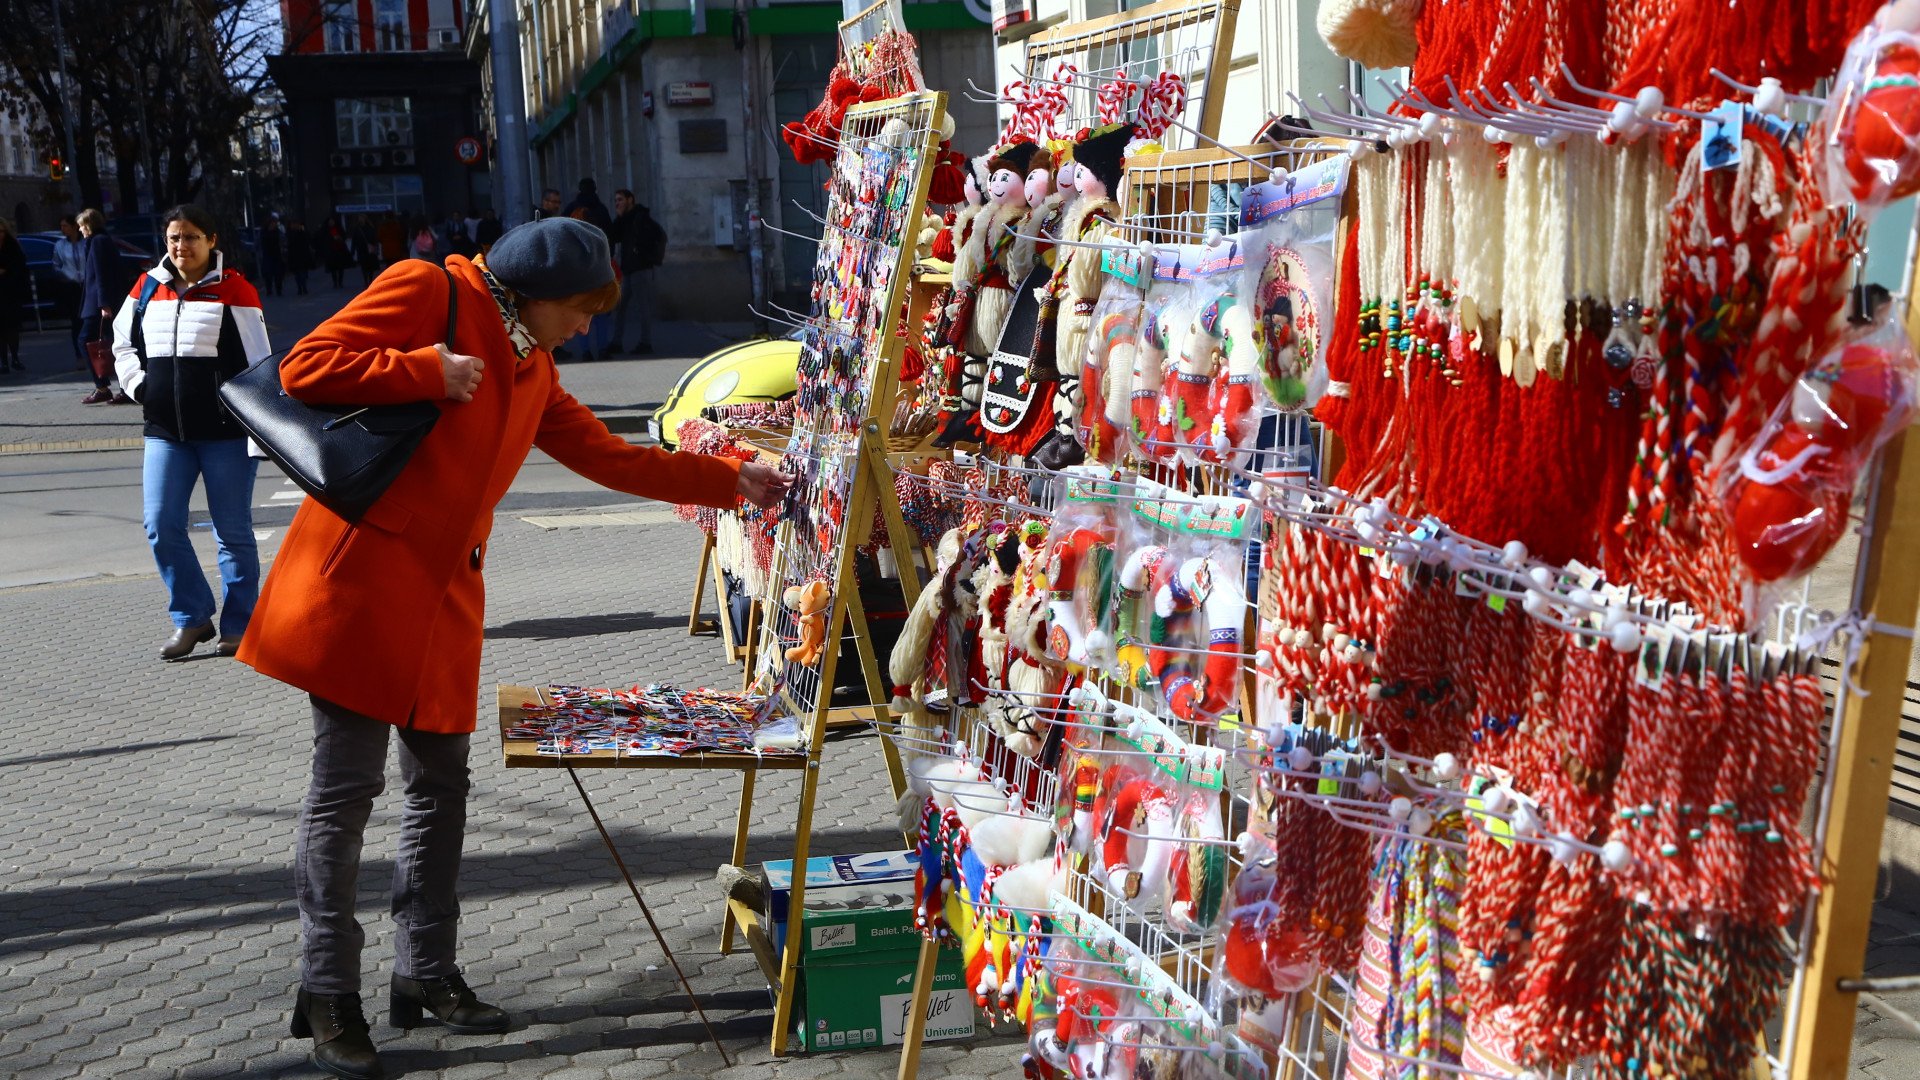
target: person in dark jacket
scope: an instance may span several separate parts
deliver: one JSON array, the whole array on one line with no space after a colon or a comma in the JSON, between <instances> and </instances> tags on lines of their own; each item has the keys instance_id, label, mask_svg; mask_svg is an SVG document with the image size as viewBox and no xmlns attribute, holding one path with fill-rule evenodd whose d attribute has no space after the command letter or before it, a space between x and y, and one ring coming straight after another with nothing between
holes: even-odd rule
<instances>
[{"instance_id":1,"label":"person in dark jacket","mask_svg":"<svg viewBox=\"0 0 1920 1080\"><path fill-rule=\"evenodd\" d=\"M564 208L563 215L586 221L598 228L605 234L612 235L612 216L597 194L597 184L592 178L584 178L579 181L576 197Z\"/></svg>"},{"instance_id":2,"label":"person in dark jacket","mask_svg":"<svg viewBox=\"0 0 1920 1080\"><path fill-rule=\"evenodd\" d=\"M82 258L81 336L83 343L105 340L115 307L127 291L131 271L117 243L106 231L105 217L98 209L88 208L78 215L77 221L85 247ZM111 372L94 371L95 390L83 399L83 404L132 404L134 399L111 389Z\"/></svg>"},{"instance_id":3,"label":"person in dark jacket","mask_svg":"<svg viewBox=\"0 0 1920 1080\"><path fill-rule=\"evenodd\" d=\"M180 660L215 635L215 602L188 534L189 501L197 480L204 479L224 586L219 613L219 654L236 653L258 597L261 570L251 520L251 497L257 468L244 431L219 401L218 385L271 352L259 297L251 284L224 264L213 219L206 211L187 203L165 214L166 256L132 288L114 321L114 353L123 387L142 405L145 418L144 525L168 593L174 631L160 650L163 660Z\"/></svg>"},{"instance_id":4,"label":"person in dark jacket","mask_svg":"<svg viewBox=\"0 0 1920 1080\"><path fill-rule=\"evenodd\" d=\"M622 275L623 293L615 314L612 336L612 352L624 352L629 312L637 307L638 341L632 351L636 355L652 353L653 271L662 263L667 239L664 231L645 206L637 203L633 192L625 188L615 191L616 215L611 235Z\"/></svg>"},{"instance_id":5,"label":"person in dark jacket","mask_svg":"<svg viewBox=\"0 0 1920 1080\"><path fill-rule=\"evenodd\" d=\"M348 232L338 214L329 214L317 239L322 249L324 264L335 289L342 289L345 271L354 263Z\"/></svg>"},{"instance_id":6,"label":"person in dark jacket","mask_svg":"<svg viewBox=\"0 0 1920 1080\"><path fill-rule=\"evenodd\" d=\"M482 211L475 233L474 239L482 255L488 252L500 238L504 231L503 225L492 208L487 208Z\"/></svg>"},{"instance_id":7,"label":"person in dark jacket","mask_svg":"<svg viewBox=\"0 0 1920 1080\"><path fill-rule=\"evenodd\" d=\"M306 295L309 276L315 264L315 254L311 238L304 222L297 219L290 224L285 241L285 255L288 269L296 284L297 295Z\"/></svg>"},{"instance_id":8,"label":"person in dark jacket","mask_svg":"<svg viewBox=\"0 0 1920 1080\"><path fill-rule=\"evenodd\" d=\"M264 291L268 295L278 296L283 295L284 278L287 268L287 231L278 212L271 212L261 227L259 237L259 271Z\"/></svg>"},{"instance_id":9,"label":"person in dark jacket","mask_svg":"<svg viewBox=\"0 0 1920 1080\"><path fill-rule=\"evenodd\" d=\"M20 338L25 306L29 296L29 271L24 250L15 235L12 223L0 218L0 373L25 370L20 357Z\"/></svg>"}]
</instances>

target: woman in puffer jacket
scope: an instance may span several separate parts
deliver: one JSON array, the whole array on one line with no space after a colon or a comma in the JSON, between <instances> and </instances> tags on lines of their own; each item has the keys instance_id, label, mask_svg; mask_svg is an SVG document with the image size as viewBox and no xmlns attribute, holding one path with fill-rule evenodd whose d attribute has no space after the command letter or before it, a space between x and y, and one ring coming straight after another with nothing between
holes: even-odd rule
<instances>
[{"instance_id":1,"label":"woman in puffer jacket","mask_svg":"<svg viewBox=\"0 0 1920 1080\"><path fill-rule=\"evenodd\" d=\"M219 384L271 352L260 302L253 286L223 262L213 217L190 203L170 210L163 219L167 252L158 265L137 280L113 322L116 367L123 389L142 406L145 420L144 524L162 578L169 591L173 632L161 649L162 660L184 660L197 645L215 637L215 602L188 533L189 501L197 480L204 479L219 556L224 595L219 605L218 652L230 656L237 651L257 599L261 573L251 518L251 498L257 467L244 432L219 400Z\"/></svg>"}]
</instances>

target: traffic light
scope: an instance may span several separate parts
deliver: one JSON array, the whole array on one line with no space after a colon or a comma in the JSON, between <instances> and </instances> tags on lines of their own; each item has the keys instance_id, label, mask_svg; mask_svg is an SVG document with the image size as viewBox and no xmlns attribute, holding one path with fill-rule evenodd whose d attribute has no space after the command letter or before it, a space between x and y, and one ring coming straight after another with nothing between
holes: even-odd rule
<instances>
[{"instance_id":1,"label":"traffic light","mask_svg":"<svg viewBox=\"0 0 1920 1080\"><path fill-rule=\"evenodd\" d=\"M50 179L56 181L65 180L66 170L63 161L58 155L48 158L48 174Z\"/></svg>"}]
</instances>

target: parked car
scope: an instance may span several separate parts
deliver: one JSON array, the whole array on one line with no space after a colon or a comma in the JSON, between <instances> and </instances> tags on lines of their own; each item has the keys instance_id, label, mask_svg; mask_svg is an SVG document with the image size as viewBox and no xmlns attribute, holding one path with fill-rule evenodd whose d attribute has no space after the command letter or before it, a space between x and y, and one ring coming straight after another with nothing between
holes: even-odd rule
<instances>
[{"instance_id":1,"label":"parked car","mask_svg":"<svg viewBox=\"0 0 1920 1080\"><path fill-rule=\"evenodd\" d=\"M62 238L59 232L42 232L20 235L19 240L24 250L29 270L29 299L25 314L28 325L35 330L65 326L69 313L60 307L59 277L54 268L54 243ZM115 237L124 257L142 273L159 261L153 253L129 241Z\"/></svg>"},{"instance_id":2,"label":"parked car","mask_svg":"<svg viewBox=\"0 0 1920 1080\"><path fill-rule=\"evenodd\" d=\"M784 338L752 340L723 348L699 360L683 374L649 421L649 430L654 439L669 450L676 447L679 424L711 407L752 402L773 402L792 397L796 391L797 370L801 352L800 330Z\"/></svg>"}]
</instances>

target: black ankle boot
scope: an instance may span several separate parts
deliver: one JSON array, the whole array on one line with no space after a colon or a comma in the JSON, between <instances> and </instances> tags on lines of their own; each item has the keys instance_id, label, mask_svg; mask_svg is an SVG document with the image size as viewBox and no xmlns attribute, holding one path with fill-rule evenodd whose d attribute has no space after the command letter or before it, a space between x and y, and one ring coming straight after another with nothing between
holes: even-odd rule
<instances>
[{"instance_id":1,"label":"black ankle boot","mask_svg":"<svg viewBox=\"0 0 1920 1080\"><path fill-rule=\"evenodd\" d=\"M347 1080L383 1080L385 1073L371 1039L358 994L326 995L312 994L303 988L298 993L290 1033L297 1038L312 1038L315 1043L309 1061L323 1070Z\"/></svg>"},{"instance_id":2,"label":"black ankle boot","mask_svg":"<svg viewBox=\"0 0 1920 1080\"><path fill-rule=\"evenodd\" d=\"M396 1028L409 1029L424 1022L423 1013L431 1015L450 1031L460 1034L484 1034L506 1032L510 1025L510 1018L505 1011L479 1001L458 973L441 979L420 980L394 975L390 989L390 1021Z\"/></svg>"}]
</instances>

